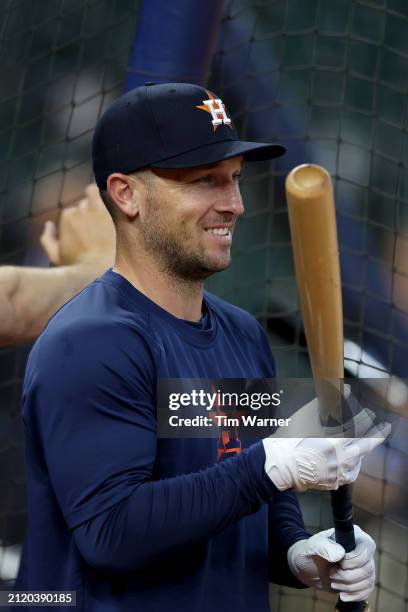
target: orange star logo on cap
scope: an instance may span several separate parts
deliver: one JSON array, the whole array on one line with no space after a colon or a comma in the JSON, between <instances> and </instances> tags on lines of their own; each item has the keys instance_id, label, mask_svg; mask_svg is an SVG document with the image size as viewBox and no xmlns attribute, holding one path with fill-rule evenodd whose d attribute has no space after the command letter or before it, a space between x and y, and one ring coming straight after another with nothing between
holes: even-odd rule
<instances>
[{"instance_id":1,"label":"orange star logo on cap","mask_svg":"<svg viewBox=\"0 0 408 612\"><path fill-rule=\"evenodd\" d=\"M227 116L226 108L221 99L215 97L207 90L208 100L203 100L203 104L195 107L208 113L212 116L212 123L214 131L215 132L219 125L224 124L232 128L232 123L231 119Z\"/></svg>"}]
</instances>

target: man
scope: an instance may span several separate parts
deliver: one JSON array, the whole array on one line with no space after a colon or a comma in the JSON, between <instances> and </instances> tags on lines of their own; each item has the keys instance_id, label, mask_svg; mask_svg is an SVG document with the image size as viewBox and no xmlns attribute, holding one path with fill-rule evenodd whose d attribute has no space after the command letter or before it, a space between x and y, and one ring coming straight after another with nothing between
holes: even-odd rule
<instances>
[{"instance_id":1,"label":"man","mask_svg":"<svg viewBox=\"0 0 408 612\"><path fill-rule=\"evenodd\" d=\"M6 266L0 267L0 345L4 345L31 341L40 333L51 316L66 302L111 265L114 260L115 238L112 222L100 198L96 185L89 185L85 191L86 197L82 199L78 205L66 208L61 213L58 232L55 224L51 221L47 221L41 239L41 243L50 260L56 267L51 269L30 267Z\"/></svg>"},{"instance_id":2,"label":"man","mask_svg":"<svg viewBox=\"0 0 408 612\"><path fill-rule=\"evenodd\" d=\"M268 610L268 579L298 587L309 585L340 591L344 599L367 597L374 584L373 541L357 528L358 547L352 559L344 559L344 550L325 532L312 537L305 531L296 498L289 489L333 488L356 479L363 456L383 440L383 433L377 438L264 440L217 462L216 439L158 439L155 398L158 379L274 377L274 366L267 340L259 324L247 313L203 292L203 279L227 267L236 219L244 212L238 184L242 162L283 155L282 145L240 142L223 102L199 86L183 84L141 86L118 99L99 121L94 137L93 158L96 181L117 228L116 266L76 297L52 319L30 355L24 386L23 415L26 437L30 526L16 589L76 590L78 608L87 612L141 610L148 611ZM271 536L269 559L267 547L268 511Z\"/></svg>"}]
</instances>

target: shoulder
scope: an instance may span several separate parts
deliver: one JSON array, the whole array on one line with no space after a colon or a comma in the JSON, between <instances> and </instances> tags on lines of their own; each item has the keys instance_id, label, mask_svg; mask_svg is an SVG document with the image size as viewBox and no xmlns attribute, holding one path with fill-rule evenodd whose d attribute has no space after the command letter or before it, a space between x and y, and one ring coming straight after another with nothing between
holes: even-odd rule
<instances>
[{"instance_id":1,"label":"shoulder","mask_svg":"<svg viewBox=\"0 0 408 612\"><path fill-rule=\"evenodd\" d=\"M78 336L96 341L103 341L107 338L114 342L115 334L119 335L121 341L127 336L131 337L137 335L146 337L150 344L152 334L149 313L128 302L123 294L116 287L109 284L101 277L86 287L58 310L50 320L39 338L41 345L64 336L74 338Z\"/></svg>"},{"instance_id":2,"label":"shoulder","mask_svg":"<svg viewBox=\"0 0 408 612\"><path fill-rule=\"evenodd\" d=\"M134 366L150 371L154 368L157 356L156 342L151 330L149 316L140 312L134 312L110 295L104 295L107 289L103 284L96 282L91 284L60 309L52 318L33 346L26 371L35 370L37 374L44 373L49 377L52 372L68 377L68 375L81 376L101 368L126 371Z\"/></svg>"}]
</instances>

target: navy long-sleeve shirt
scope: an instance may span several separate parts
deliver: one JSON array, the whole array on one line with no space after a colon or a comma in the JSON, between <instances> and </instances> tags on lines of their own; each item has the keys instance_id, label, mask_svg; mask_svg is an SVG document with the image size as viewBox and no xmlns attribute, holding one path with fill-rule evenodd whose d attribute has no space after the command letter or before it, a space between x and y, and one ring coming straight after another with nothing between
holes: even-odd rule
<instances>
[{"instance_id":1,"label":"navy long-sleeve shirt","mask_svg":"<svg viewBox=\"0 0 408 612\"><path fill-rule=\"evenodd\" d=\"M226 461L217 462L216 439L163 439L157 437L156 386L158 378L261 378L274 376L273 360L266 337L258 323L249 314L205 293L202 320L197 324L177 319L136 290L126 279L110 270L65 306L53 317L31 352L25 377L22 412L25 432L29 513L28 531L16 589L77 591L77 609L88 612L141 611L145 612L176 611L202 612L215 609L232 609L236 612L268 610L268 578L286 585L301 586L289 571L285 554L292 543L307 536L295 496L291 492L279 493L264 471L265 453L261 442L253 444Z\"/></svg>"}]
</instances>

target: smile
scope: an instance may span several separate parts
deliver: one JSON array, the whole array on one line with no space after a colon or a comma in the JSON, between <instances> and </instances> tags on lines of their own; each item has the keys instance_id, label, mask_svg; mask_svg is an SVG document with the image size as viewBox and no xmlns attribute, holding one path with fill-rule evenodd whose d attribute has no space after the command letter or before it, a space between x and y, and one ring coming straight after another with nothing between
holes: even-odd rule
<instances>
[{"instance_id":1,"label":"smile","mask_svg":"<svg viewBox=\"0 0 408 612\"><path fill-rule=\"evenodd\" d=\"M211 241L216 244L223 247L230 247L232 243L232 235L231 231L232 227L224 226L222 227L216 227L206 228L205 232L211 236Z\"/></svg>"},{"instance_id":2,"label":"smile","mask_svg":"<svg viewBox=\"0 0 408 612\"><path fill-rule=\"evenodd\" d=\"M214 228L209 228L204 231L208 231L206 232L216 235L222 236L226 236L230 235L230 232L228 227L216 227Z\"/></svg>"}]
</instances>

